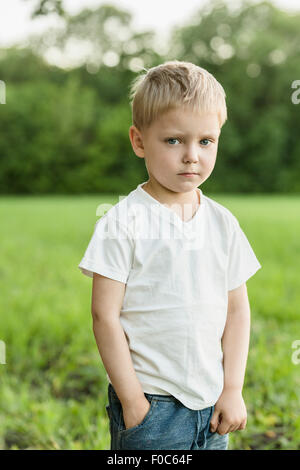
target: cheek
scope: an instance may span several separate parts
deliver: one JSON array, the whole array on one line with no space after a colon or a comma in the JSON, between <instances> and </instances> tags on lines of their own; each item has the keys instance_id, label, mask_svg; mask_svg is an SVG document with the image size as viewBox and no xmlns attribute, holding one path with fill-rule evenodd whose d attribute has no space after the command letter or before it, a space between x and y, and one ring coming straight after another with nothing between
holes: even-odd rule
<instances>
[{"instance_id":1,"label":"cheek","mask_svg":"<svg viewBox=\"0 0 300 470\"><path fill-rule=\"evenodd\" d=\"M182 167L182 163L179 155L176 156L173 152L173 155L165 155L165 158L161 159L163 160L162 165L162 169L165 169L165 171L169 171L170 170L174 171L178 169L178 167Z\"/></svg>"},{"instance_id":2,"label":"cheek","mask_svg":"<svg viewBox=\"0 0 300 470\"><path fill-rule=\"evenodd\" d=\"M156 174L160 173L161 174L169 174L171 170L176 168L176 159L172 158L169 157L166 153L162 152L157 152L159 153L152 154L150 158L148 160L148 168L153 172Z\"/></svg>"},{"instance_id":3,"label":"cheek","mask_svg":"<svg viewBox=\"0 0 300 470\"><path fill-rule=\"evenodd\" d=\"M169 152L164 149L157 153L156 152L155 159L156 163L160 165L163 168L167 168L171 166L175 166L178 161L179 156L174 152Z\"/></svg>"},{"instance_id":4,"label":"cheek","mask_svg":"<svg viewBox=\"0 0 300 470\"><path fill-rule=\"evenodd\" d=\"M210 150L205 154L204 160L208 167L213 167L215 163L216 159L216 154L217 156L216 150L215 148Z\"/></svg>"},{"instance_id":5,"label":"cheek","mask_svg":"<svg viewBox=\"0 0 300 470\"><path fill-rule=\"evenodd\" d=\"M215 156L213 155L212 154L211 159L208 160L207 166L207 170L211 172L214 168L216 160Z\"/></svg>"},{"instance_id":6,"label":"cheek","mask_svg":"<svg viewBox=\"0 0 300 470\"><path fill-rule=\"evenodd\" d=\"M212 172L213 169L215 164L215 160L214 156L209 157L211 156L206 155L206 157L201 159L201 161L200 166L203 172L208 173Z\"/></svg>"}]
</instances>

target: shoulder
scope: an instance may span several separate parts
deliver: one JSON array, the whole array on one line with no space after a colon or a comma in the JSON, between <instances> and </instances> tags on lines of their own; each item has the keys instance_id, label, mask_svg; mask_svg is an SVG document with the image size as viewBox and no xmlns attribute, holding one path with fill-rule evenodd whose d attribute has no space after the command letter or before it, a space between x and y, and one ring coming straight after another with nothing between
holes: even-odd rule
<instances>
[{"instance_id":1,"label":"shoulder","mask_svg":"<svg viewBox=\"0 0 300 470\"><path fill-rule=\"evenodd\" d=\"M97 209L97 216L100 216L96 223L96 226L101 226L106 225L119 227L125 231L130 235L133 231L135 226L135 220L137 216L145 213L144 208L144 204L141 202L136 193L136 191L132 191L126 196L119 196L119 202L115 204L100 204Z\"/></svg>"},{"instance_id":2,"label":"shoulder","mask_svg":"<svg viewBox=\"0 0 300 470\"><path fill-rule=\"evenodd\" d=\"M213 224L217 224L221 229L226 230L230 233L236 229L239 225L238 219L236 217L230 210L221 204L209 197L204 195L206 207L206 211Z\"/></svg>"}]
</instances>

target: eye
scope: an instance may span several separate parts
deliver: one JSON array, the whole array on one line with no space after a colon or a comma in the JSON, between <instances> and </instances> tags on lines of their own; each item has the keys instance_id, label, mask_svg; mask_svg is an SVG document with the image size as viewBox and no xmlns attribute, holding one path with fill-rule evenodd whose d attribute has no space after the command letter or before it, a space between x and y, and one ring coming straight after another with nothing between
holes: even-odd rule
<instances>
[{"instance_id":1,"label":"eye","mask_svg":"<svg viewBox=\"0 0 300 470\"><path fill-rule=\"evenodd\" d=\"M205 142L207 143L203 145L205 146L208 146L211 141L208 139L203 139L199 142Z\"/></svg>"},{"instance_id":2,"label":"eye","mask_svg":"<svg viewBox=\"0 0 300 470\"><path fill-rule=\"evenodd\" d=\"M167 142L168 142L172 140L175 141L173 140L178 140L179 142L179 139L175 138L169 138L164 141ZM171 143L171 145L172 145L172 144Z\"/></svg>"},{"instance_id":3,"label":"eye","mask_svg":"<svg viewBox=\"0 0 300 470\"><path fill-rule=\"evenodd\" d=\"M208 147L211 142L212 144L212 140L208 139L209 138L205 138L200 140L200 144L204 146L204 147ZM179 143L180 141L180 139L176 138L169 138L165 139L165 142L169 143L169 141L176 141L176 139ZM173 146L175 145L171 143L170 145L174 145Z\"/></svg>"}]
</instances>

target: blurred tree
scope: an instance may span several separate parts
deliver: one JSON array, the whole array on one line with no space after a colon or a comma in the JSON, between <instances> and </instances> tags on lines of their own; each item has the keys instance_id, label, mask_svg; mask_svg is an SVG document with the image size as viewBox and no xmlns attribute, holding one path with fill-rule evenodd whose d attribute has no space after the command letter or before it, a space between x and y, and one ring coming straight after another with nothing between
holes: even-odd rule
<instances>
[{"instance_id":1,"label":"blurred tree","mask_svg":"<svg viewBox=\"0 0 300 470\"><path fill-rule=\"evenodd\" d=\"M155 50L155 35L153 31L134 32L132 26L132 13L108 4L103 4L95 9L85 9L73 16L65 14L63 22L56 28L51 28L42 34L30 35L30 47L38 54L45 57L53 48L67 58L69 50L75 51L77 55L73 54L74 66L85 65L90 74L97 74L99 67L103 64L116 71L132 69L140 70L145 63L150 64L162 60L162 56Z\"/></svg>"},{"instance_id":2,"label":"blurred tree","mask_svg":"<svg viewBox=\"0 0 300 470\"><path fill-rule=\"evenodd\" d=\"M133 154L128 135L131 118L129 103L129 85L139 70L173 59L191 61L209 70L221 82L227 95L228 121L222 130L217 161L213 176L204 183L208 191L253 192L298 192L300 188L300 145L297 134L300 123L300 106L292 102L292 82L300 77L300 35L299 30L300 14L289 14L264 1L258 4L246 2L236 4L213 0L196 12L187 24L173 29L169 43L164 45L167 52L163 55L156 49L157 41L153 32L136 33L132 31L130 13L109 5L103 5L95 10L85 10L73 17L65 15L63 27L36 37L31 44L31 50L22 48L0 49L0 78L6 82L6 106L0 106L0 187L1 193L83 192L120 191L124 194L147 176L144 162ZM73 46L77 56L86 40L92 48L84 51L81 66L65 69L49 65L44 59L53 46L63 51L71 39L77 41Z\"/></svg>"},{"instance_id":3,"label":"blurred tree","mask_svg":"<svg viewBox=\"0 0 300 470\"><path fill-rule=\"evenodd\" d=\"M30 82L34 83L39 81L56 82L61 82L68 73L63 69L52 65L47 64L43 58L34 53L31 49L25 48L12 47L5 49L0 49L0 65L1 77L8 83L19 83Z\"/></svg>"},{"instance_id":4,"label":"blurred tree","mask_svg":"<svg viewBox=\"0 0 300 470\"><path fill-rule=\"evenodd\" d=\"M33 11L31 15L33 19L34 18L39 17L37 16L47 15L51 13L56 13L59 15L64 16L65 12L64 8L63 7L63 1L61 0L40 0L36 2L35 1L35 6ZM25 1L33 1L31 0L22 0Z\"/></svg>"},{"instance_id":5,"label":"blurred tree","mask_svg":"<svg viewBox=\"0 0 300 470\"><path fill-rule=\"evenodd\" d=\"M258 4L247 1L236 4L217 0L213 0L191 18L183 28L174 28L170 42L171 46L167 54L168 58L190 61L209 70L222 84L227 95L228 121L222 132L218 162L214 171L214 178L208 180L207 185L214 190L229 190L233 187L239 191L300 191L299 159L295 150L295 142L294 133L300 123L299 109L291 102L291 82L300 76L300 64L297 59L300 51L300 14L290 14L280 10L266 0ZM231 168L229 176L227 167ZM296 173L291 168L297 168Z\"/></svg>"}]
</instances>

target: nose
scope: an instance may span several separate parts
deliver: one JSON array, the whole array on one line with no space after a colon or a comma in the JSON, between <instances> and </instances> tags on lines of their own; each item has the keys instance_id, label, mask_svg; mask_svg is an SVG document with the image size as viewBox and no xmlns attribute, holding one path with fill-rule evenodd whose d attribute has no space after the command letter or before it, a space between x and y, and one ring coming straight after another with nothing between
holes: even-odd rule
<instances>
[{"instance_id":1,"label":"nose","mask_svg":"<svg viewBox=\"0 0 300 470\"><path fill-rule=\"evenodd\" d=\"M199 148L195 145L192 144L185 147L183 159L184 162L197 163L199 159Z\"/></svg>"}]
</instances>

